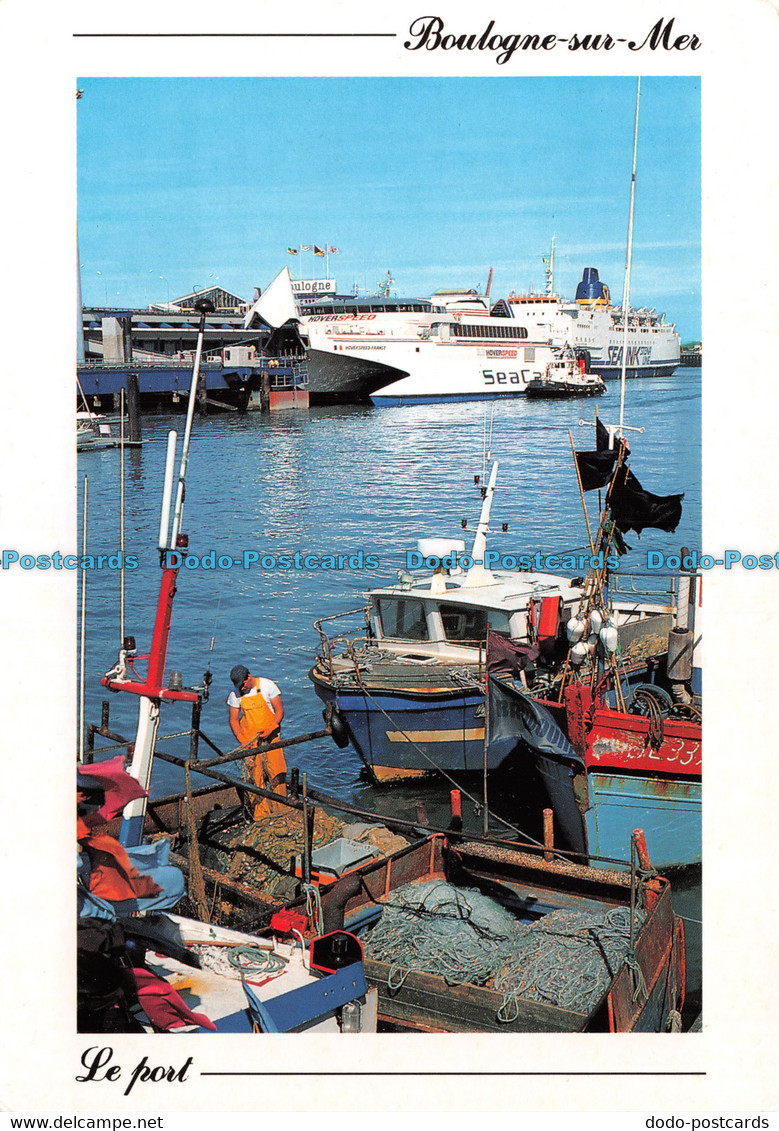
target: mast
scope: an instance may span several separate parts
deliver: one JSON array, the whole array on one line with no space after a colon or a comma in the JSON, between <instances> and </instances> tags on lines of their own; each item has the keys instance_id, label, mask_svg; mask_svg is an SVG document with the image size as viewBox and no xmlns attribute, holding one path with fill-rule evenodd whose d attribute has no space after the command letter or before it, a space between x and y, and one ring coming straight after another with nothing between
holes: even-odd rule
<instances>
[{"instance_id":1,"label":"mast","mask_svg":"<svg viewBox=\"0 0 779 1131\"><path fill-rule=\"evenodd\" d=\"M633 225L636 181L636 170L640 83L640 75L637 82L634 129L632 168L629 217L625 274L622 309L623 313L623 339L619 429L619 436L622 437L624 418L625 388L627 363L628 339L628 310L630 287L630 277L632 258Z\"/></svg>"},{"instance_id":2,"label":"mast","mask_svg":"<svg viewBox=\"0 0 779 1131\"><path fill-rule=\"evenodd\" d=\"M169 432L158 544L162 573L150 651L147 656L136 657L134 639L123 639L118 666L101 679L102 685L112 690L129 692L139 696L139 717L129 773L149 793L154 753L159 722L161 700L195 702L199 700L199 691L168 688L163 684L170 630L172 610L180 559L176 552L187 548L188 536L181 533L187 463L200 368L206 315L213 307L206 299L199 304L201 316L190 390L187 416L172 524L169 532L177 437L175 431ZM119 839L125 847L136 846L142 842L147 800L145 796L129 803L124 809ZM134 659L146 659L148 663L146 678L137 676L132 665ZM127 678L127 659L134 678Z\"/></svg>"},{"instance_id":3,"label":"mast","mask_svg":"<svg viewBox=\"0 0 779 1131\"><path fill-rule=\"evenodd\" d=\"M468 571L463 587L475 587L490 584L493 580L492 573L483 566L486 550L486 538L489 528L489 521L499 463L495 461L492 466L489 482L485 490L480 517L478 522L471 552L471 557L474 563Z\"/></svg>"},{"instance_id":4,"label":"mast","mask_svg":"<svg viewBox=\"0 0 779 1131\"><path fill-rule=\"evenodd\" d=\"M544 256L542 258L545 265L546 291L547 296L552 296L554 293L554 268L555 236L552 237L550 254L549 258Z\"/></svg>"}]
</instances>

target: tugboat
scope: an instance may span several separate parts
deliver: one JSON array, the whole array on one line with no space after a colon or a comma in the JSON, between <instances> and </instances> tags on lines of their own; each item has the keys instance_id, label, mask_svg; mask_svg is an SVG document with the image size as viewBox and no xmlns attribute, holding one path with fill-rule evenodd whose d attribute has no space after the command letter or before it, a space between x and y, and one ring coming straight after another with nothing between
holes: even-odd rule
<instances>
[{"instance_id":1,"label":"tugboat","mask_svg":"<svg viewBox=\"0 0 779 1131\"><path fill-rule=\"evenodd\" d=\"M562 357L548 364L544 375L529 382L526 388L526 395L531 398L540 399L565 398L588 396L600 396L606 393L606 386L601 377L587 370L585 359L577 357L573 350L569 348Z\"/></svg>"}]
</instances>

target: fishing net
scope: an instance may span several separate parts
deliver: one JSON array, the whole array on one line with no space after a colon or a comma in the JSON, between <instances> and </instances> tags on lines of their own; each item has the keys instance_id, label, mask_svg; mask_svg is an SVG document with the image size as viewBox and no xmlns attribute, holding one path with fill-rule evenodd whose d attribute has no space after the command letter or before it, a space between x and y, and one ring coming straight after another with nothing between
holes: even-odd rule
<instances>
[{"instance_id":1,"label":"fishing net","mask_svg":"<svg viewBox=\"0 0 779 1131\"><path fill-rule=\"evenodd\" d=\"M490 897L440 881L409 885L394 892L377 925L362 937L365 957L389 964L388 987L397 989L412 970L442 976L448 984L485 985L503 995L498 1020L511 1023L518 1017L521 998L587 1014L593 1008L630 952L629 910L619 907L604 913L560 910L549 913L531 925L523 924ZM646 917L641 910L634 911L635 932Z\"/></svg>"},{"instance_id":2,"label":"fishing net","mask_svg":"<svg viewBox=\"0 0 779 1131\"><path fill-rule=\"evenodd\" d=\"M500 1020L511 1021L518 1016L520 999L545 1003L576 1012L589 1013L605 992L630 951L630 914L628 908L615 908L606 913L560 910L549 913L532 925L522 939L517 952L495 978L494 989L505 997L499 1014ZM634 929L636 934L645 917L644 911L636 910L634 914Z\"/></svg>"},{"instance_id":3,"label":"fishing net","mask_svg":"<svg viewBox=\"0 0 779 1131\"><path fill-rule=\"evenodd\" d=\"M372 959L391 964L390 983L399 986L410 970L440 975L450 984L485 984L497 974L504 964L516 951L521 937L528 929L493 900L472 889L461 889L443 881L430 881L397 889L385 906L380 920L362 939L365 954Z\"/></svg>"}]
</instances>

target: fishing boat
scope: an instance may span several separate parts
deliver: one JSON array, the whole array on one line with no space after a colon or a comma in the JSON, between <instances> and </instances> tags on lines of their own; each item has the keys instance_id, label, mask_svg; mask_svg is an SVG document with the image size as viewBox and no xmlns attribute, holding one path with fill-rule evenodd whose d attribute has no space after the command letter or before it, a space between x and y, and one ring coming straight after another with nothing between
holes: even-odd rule
<instances>
[{"instance_id":1,"label":"fishing boat","mask_svg":"<svg viewBox=\"0 0 779 1131\"><path fill-rule=\"evenodd\" d=\"M136 781L123 771L120 758L109 763L82 767L79 773L77 968L78 1030L82 1032L311 1032L334 1033L376 1030L376 993L365 984L361 951L350 936L342 937L340 949L348 961L333 962L337 931L324 938L295 936L282 919L261 935L235 930L216 922L179 915L174 909L186 897L183 873L170 859L169 840L163 837L125 850L105 829L117 805L116 796L140 796Z\"/></svg>"},{"instance_id":2,"label":"fishing boat","mask_svg":"<svg viewBox=\"0 0 779 1131\"><path fill-rule=\"evenodd\" d=\"M513 773L521 784L521 808L513 816L528 829L545 809L552 813L558 842L599 868L600 857L618 857L632 828L642 826L656 866L664 870L701 863L702 848L701 819L702 736L700 698L675 704L661 682L636 685L623 705L614 706L614 694L604 689L592 691L585 683L573 682L565 689L562 701L531 698L521 683L506 676L490 675L489 695L491 728L495 749L511 762Z\"/></svg>"},{"instance_id":3,"label":"fishing boat","mask_svg":"<svg viewBox=\"0 0 779 1131\"><path fill-rule=\"evenodd\" d=\"M500 845L436 834L383 860L363 864L358 873L321 892L321 913L361 940L366 981L377 990L379 1025L399 1031L452 1032L661 1032L680 1028L685 988L684 924L674 913L670 884L653 871L639 830L633 835L632 869L599 871L529 846Z\"/></svg>"},{"instance_id":4,"label":"fishing boat","mask_svg":"<svg viewBox=\"0 0 779 1131\"><path fill-rule=\"evenodd\" d=\"M702 731L702 619L700 579L694 572L681 572L659 580L669 586L666 617L640 626L656 630L647 638L619 628L613 602L608 598L603 571L593 570L586 578L580 606L568 623L569 651L561 681L552 695L521 684L512 676L492 671L488 693L493 760L507 759L519 784L524 815L551 810L564 844L587 859L617 855L631 829L638 826L645 831L654 862L663 870L701 863ZM614 534L614 511L624 521L624 500L608 491L595 543L602 549Z\"/></svg>"},{"instance_id":5,"label":"fishing boat","mask_svg":"<svg viewBox=\"0 0 779 1131\"><path fill-rule=\"evenodd\" d=\"M657 1032L680 1027L685 985L684 931L674 912L670 884L652 868L642 832L635 830L620 855L630 855L630 867L605 860L598 869L579 864L552 842L543 846L438 832L385 854L347 861L340 838L324 846L320 858L347 863L329 878L321 864L283 907L271 908L254 886L216 877L208 899L222 909L225 899L236 899L244 916L260 924L248 933L159 909L119 920L135 975L119 977L119 1000L104 966L96 972L87 947L96 920L81 916L80 926L85 935L80 957L89 976L80 982L80 1010L92 1026L106 1024L106 1009L121 1030L140 1025L144 1030L235 1032L263 1031L372 1032L376 1029L439 1032ZM215 786L197 793L195 808L218 816ZM161 835L170 803L154 801L151 825Z\"/></svg>"},{"instance_id":6,"label":"fishing boat","mask_svg":"<svg viewBox=\"0 0 779 1131\"><path fill-rule=\"evenodd\" d=\"M321 647L309 675L318 696L328 705L375 781L385 782L420 776L437 770L475 772L498 767L504 758L485 750L484 705L488 633L511 644L523 665L551 675L567 655L566 625L580 604L584 578L525 570L491 568L502 560L499 554L487 550L487 536L498 471L498 461L493 463L469 556L462 539L422 539L417 556L432 567L418 575L403 573L396 584L371 590L369 606L316 621ZM651 599L639 600L627 595L615 599L623 642L631 632L638 640L662 639L670 626L668 604ZM581 559L569 559L574 570Z\"/></svg>"},{"instance_id":7,"label":"fishing boat","mask_svg":"<svg viewBox=\"0 0 779 1131\"><path fill-rule=\"evenodd\" d=\"M527 386L526 395L532 399L554 399L590 396L600 396L606 393L606 386L603 380L597 375L587 371L585 359L576 357L573 350L568 348L562 357L548 365L546 371L541 378L532 380Z\"/></svg>"}]
</instances>

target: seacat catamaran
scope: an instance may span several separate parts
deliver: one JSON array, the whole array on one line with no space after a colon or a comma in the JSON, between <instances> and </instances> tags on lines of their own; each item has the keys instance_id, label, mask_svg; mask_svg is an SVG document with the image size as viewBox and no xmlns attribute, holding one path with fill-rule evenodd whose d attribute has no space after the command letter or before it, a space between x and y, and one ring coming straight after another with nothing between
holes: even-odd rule
<instances>
[{"instance_id":1,"label":"seacat catamaran","mask_svg":"<svg viewBox=\"0 0 779 1131\"><path fill-rule=\"evenodd\" d=\"M371 401L379 406L513 397L524 393L529 382L543 377L562 351L542 336L513 321L504 303L491 309L489 297L469 292L438 292L430 299L399 299L382 296L337 299L309 305L300 313L295 303L287 268L277 276L246 317L247 328L256 314L273 327L294 320L307 353L311 399L338 401Z\"/></svg>"},{"instance_id":2,"label":"seacat catamaran","mask_svg":"<svg viewBox=\"0 0 779 1131\"><path fill-rule=\"evenodd\" d=\"M525 662L551 679L567 653L566 625L578 609L584 590L582 577L490 568L499 558L486 547L498 469L496 461L483 491L483 503L470 554L466 556L463 539L423 539L417 544L422 558L443 563L419 575L402 573L396 584L371 590L368 607L316 621L321 647L310 676L316 692L340 721L352 744L376 780L391 781L436 771L479 771L496 768L505 760L503 751L485 749L485 682L488 634L524 652ZM613 602L613 615L622 639L651 631L651 621L667 612L666 604L627 597ZM355 616L363 619L355 635Z\"/></svg>"}]
</instances>

